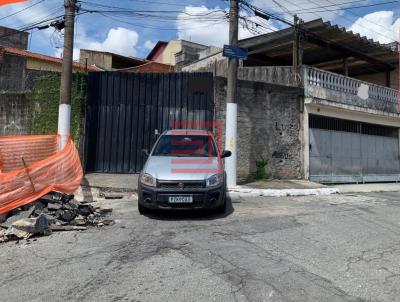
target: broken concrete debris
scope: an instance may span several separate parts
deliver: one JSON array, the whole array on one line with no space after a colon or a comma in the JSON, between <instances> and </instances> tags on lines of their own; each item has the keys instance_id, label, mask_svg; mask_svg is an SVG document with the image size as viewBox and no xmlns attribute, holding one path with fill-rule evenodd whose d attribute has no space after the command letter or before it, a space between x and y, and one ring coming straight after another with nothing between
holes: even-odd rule
<instances>
[{"instance_id":1,"label":"broken concrete debris","mask_svg":"<svg viewBox=\"0 0 400 302\"><path fill-rule=\"evenodd\" d=\"M27 239L34 235L43 235L47 236L51 234L51 230L48 221L44 215L42 214L35 218L27 218L15 221L5 232L5 236L10 236L14 235L16 237L20 239Z\"/></svg>"},{"instance_id":2,"label":"broken concrete debris","mask_svg":"<svg viewBox=\"0 0 400 302\"><path fill-rule=\"evenodd\" d=\"M85 201L80 202L74 199L74 195L67 195L56 192L44 196L35 202L14 210L9 213L4 222L0 223L0 243L15 239L27 239L36 235L42 235L46 236L51 235L52 231L77 231L86 230L88 226L97 227L114 224L114 220L103 218L113 210L109 208L102 208L98 206L86 204Z\"/></svg>"},{"instance_id":3,"label":"broken concrete debris","mask_svg":"<svg viewBox=\"0 0 400 302\"><path fill-rule=\"evenodd\" d=\"M102 192L98 195L100 195L100 197L102 197L106 199L121 199L125 196L124 195L123 193L107 192Z\"/></svg>"}]
</instances>

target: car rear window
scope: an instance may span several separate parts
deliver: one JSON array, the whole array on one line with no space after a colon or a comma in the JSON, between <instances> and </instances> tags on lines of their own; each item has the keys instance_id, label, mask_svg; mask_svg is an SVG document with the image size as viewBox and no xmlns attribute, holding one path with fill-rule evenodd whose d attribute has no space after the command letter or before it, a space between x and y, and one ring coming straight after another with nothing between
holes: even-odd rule
<instances>
[{"instance_id":1,"label":"car rear window","mask_svg":"<svg viewBox=\"0 0 400 302\"><path fill-rule=\"evenodd\" d=\"M160 138L152 154L154 156L165 156L188 157L216 157L217 155L216 149L213 140L212 136L202 135L164 135L160 137Z\"/></svg>"}]
</instances>

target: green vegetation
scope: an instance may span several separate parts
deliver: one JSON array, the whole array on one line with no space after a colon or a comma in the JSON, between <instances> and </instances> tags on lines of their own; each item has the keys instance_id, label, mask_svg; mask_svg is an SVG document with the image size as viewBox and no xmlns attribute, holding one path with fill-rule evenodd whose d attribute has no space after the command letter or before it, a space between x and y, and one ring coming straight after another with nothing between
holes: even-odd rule
<instances>
[{"instance_id":1,"label":"green vegetation","mask_svg":"<svg viewBox=\"0 0 400 302\"><path fill-rule=\"evenodd\" d=\"M271 175L267 170L266 172L266 167L268 164L268 160L262 159L258 159L260 160L256 160L256 168L257 166L256 175L256 180L265 180L270 179Z\"/></svg>"},{"instance_id":2,"label":"green vegetation","mask_svg":"<svg viewBox=\"0 0 400 302\"><path fill-rule=\"evenodd\" d=\"M60 76L46 76L35 79L31 95L29 97L30 110L29 111L30 116L28 116L29 123L28 128L29 134L56 134L58 126L58 116ZM86 89L86 75L82 74L74 74L73 78L71 108L72 106L71 125L71 134L76 145L79 145L83 120L85 111Z\"/></svg>"}]
</instances>

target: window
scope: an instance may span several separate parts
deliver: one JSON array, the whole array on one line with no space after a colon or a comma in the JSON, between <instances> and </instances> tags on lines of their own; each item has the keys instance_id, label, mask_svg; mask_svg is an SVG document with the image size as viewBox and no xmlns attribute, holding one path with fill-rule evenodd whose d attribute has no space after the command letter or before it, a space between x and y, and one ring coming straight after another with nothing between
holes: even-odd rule
<instances>
[{"instance_id":1,"label":"window","mask_svg":"<svg viewBox=\"0 0 400 302\"><path fill-rule=\"evenodd\" d=\"M216 157L217 155L216 149L213 140L211 136L201 135L163 135L158 142L151 156L163 156L186 157Z\"/></svg>"}]
</instances>

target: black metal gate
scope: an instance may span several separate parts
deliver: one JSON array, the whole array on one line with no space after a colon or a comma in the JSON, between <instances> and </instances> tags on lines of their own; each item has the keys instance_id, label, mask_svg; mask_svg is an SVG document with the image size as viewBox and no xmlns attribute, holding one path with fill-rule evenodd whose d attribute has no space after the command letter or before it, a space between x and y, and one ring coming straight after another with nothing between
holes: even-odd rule
<instances>
[{"instance_id":1,"label":"black metal gate","mask_svg":"<svg viewBox=\"0 0 400 302\"><path fill-rule=\"evenodd\" d=\"M144 163L143 149L151 149L156 139L155 133L157 129L160 133L173 127L174 123L198 123L212 121L213 117L213 73L180 73L148 74L109 72L90 73L88 80L88 93L86 109L86 159L86 171L91 172L126 173L139 173ZM185 128L180 125L175 125L176 128Z\"/></svg>"}]
</instances>

